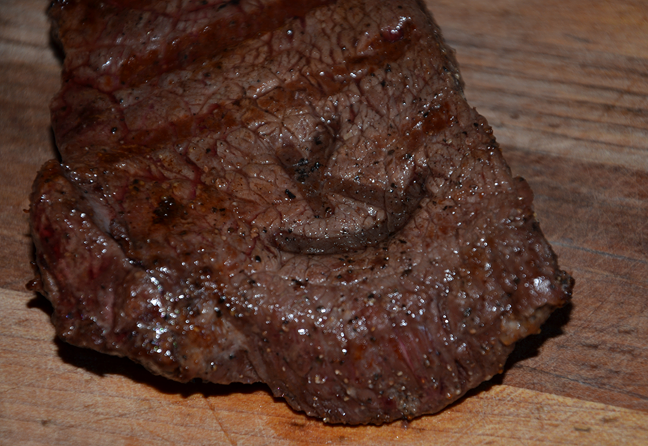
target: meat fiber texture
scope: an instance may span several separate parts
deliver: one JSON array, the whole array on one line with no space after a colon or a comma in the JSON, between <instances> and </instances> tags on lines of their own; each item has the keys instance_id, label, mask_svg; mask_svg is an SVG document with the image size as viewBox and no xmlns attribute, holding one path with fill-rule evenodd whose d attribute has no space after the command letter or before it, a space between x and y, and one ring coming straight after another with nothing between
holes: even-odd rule
<instances>
[{"instance_id":1,"label":"meat fiber texture","mask_svg":"<svg viewBox=\"0 0 648 446\"><path fill-rule=\"evenodd\" d=\"M516 341L538 330L541 323L570 297L573 280L558 268L555 255L541 233L532 209L532 193L524 180L512 177L485 119L467 105L455 59L425 7L417 0L378 0L302 1L275 0L201 1L61 0L52 4L53 33L65 52L61 89L51 104L53 130L62 161L47 161L36 179L31 200L31 223L41 291L54 304L52 319L59 337L72 344L130 358L157 374L180 381L199 379L221 384L264 382L293 408L331 423L378 424L438 411L501 370Z\"/></svg>"}]
</instances>

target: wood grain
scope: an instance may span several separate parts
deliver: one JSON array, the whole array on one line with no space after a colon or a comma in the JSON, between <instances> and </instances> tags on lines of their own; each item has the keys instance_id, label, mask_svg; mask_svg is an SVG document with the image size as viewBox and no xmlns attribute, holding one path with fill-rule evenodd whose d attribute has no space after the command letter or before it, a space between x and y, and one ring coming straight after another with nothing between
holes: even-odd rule
<instances>
[{"instance_id":1,"label":"wood grain","mask_svg":"<svg viewBox=\"0 0 648 446\"><path fill-rule=\"evenodd\" d=\"M489 119L514 173L527 179L535 192L537 215L563 266L577 279L572 305L555 313L539 334L520 342L507 365L506 371L439 415L387 426L352 428L327 426L291 411L282 401L273 399L263 386L180 385L152 375L131 362L72 347L54 339L47 300L26 291L23 285L31 279L31 245L26 213L32 180L43 161L56 156L49 126L48 102L59 86L60 64L50 45L45 11L48 0L0 0L0 311L4 323L0 325L0 444L322 444L326 443L403 444L648 444L648 115L648 10L644 1L588 2L581 0L493 0L449 0L427 1L450 44L456 49L470 103Z\"/></svg>"}]
</instances>

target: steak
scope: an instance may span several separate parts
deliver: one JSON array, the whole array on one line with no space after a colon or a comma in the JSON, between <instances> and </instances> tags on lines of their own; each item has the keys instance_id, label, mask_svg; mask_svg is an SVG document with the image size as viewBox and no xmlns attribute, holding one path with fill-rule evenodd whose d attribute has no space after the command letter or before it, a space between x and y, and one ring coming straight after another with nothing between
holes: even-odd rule
<instances>
[{"instance_id":1,"label":"steak","mask_svg":"<svg viewBox=\"0 0 648 446\"><path fill-rule=\"evenodd\" d=\"M533 194L525 181L511 175L486 120L467 104L456 60L420 0L338 0L231 0L178 1L144 0L58 0L50 8L54 34L65 52L61 89L51 103L52 125L62 161L47 161L34 182L30 218L41 291L54 305L52 320L60 337L71 344L130 358L153 372L178 381L198 379L222 384L264 382L291 407L331 423L378 424L438 411L501 370L516 341L538 330L550 313L570 299L573 280L559 267L532 211Z\"/></svg>"}]
</instances>

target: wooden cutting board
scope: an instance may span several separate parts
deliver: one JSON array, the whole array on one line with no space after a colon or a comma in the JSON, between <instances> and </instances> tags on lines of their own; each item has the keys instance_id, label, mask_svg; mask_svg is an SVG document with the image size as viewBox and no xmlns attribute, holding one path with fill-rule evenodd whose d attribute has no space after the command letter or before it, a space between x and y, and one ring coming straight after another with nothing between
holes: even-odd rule
<instances>
[{"instance_id":1,"label":"wooden cutting board","mask_svg":"<svg viewBox=\"0 0 648 446\"><path fill-rule=\"evenodd\" d=\"M562 264L577 280L572 305L553 314L541 333L519 343L504 372L438 415L377 427L330 427L290 410L281 400L274 400L264 386L180 385L152 375L132 362L73 347L57 341L48 319L51 309L45 299L25 290L24 284L32 278L30 241L26 213L31 183L42 162L56 156L49 125L48 102L59 86L60 63L50 45L45 12L48 0L0 0L0 389L0 444L130 445L135 444L547 444L648 444L648 5L645 1L527 0L445 0L427 1L450 44L457 50L469 100L490 122L514 173L526 177L535 192L537 215Z\"/></svg>"}]
</instances>

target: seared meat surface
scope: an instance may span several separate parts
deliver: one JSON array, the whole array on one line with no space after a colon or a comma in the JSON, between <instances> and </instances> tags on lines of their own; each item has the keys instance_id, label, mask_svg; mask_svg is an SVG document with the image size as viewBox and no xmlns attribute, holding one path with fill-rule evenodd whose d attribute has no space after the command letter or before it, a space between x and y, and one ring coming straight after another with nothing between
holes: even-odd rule
<instances>
[{"instance_id":1,"label":"seared meat surface","mask_svg":"<svg viewBox=\"0 0 648 446\"><path fill-rule=\"evenodd\" d=\"M536 331L552 310L569 300L573 280L561 270L532 213L532 193L523 179L512 177L485 119L466 104L457 64L427 10L416 0L328 0L293 2L285 0L192 1L126 0L59 0L50 9L55 34L65 52L62 88L51 104L53 127L62 162L46 162L34 183L30 219L43 292L54 305L53 322L60 337L70 343L133 359L153 372L182 382L198 378L217 383L262 381L295 409L334 423L381 423L438 411L501 370L516 340Z\"/></svg>"}]
</instances>

